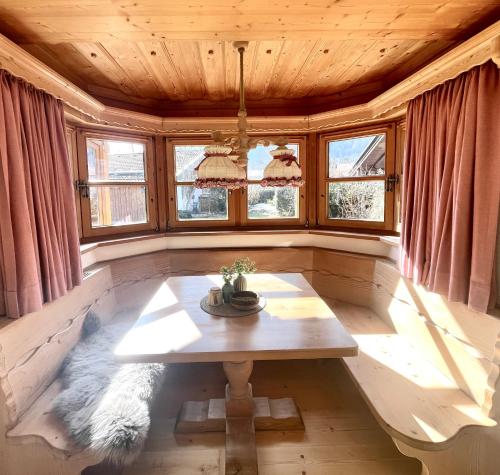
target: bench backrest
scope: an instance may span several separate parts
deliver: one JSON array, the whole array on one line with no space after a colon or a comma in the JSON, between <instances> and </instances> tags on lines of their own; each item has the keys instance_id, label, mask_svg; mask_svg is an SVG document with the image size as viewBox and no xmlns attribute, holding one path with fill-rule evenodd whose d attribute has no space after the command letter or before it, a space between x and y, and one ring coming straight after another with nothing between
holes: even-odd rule
<instances>
[{"instance_id":1,"label":"bench backrest","mask_svg":"<svg viewBox=\"0 0 500 475\"><path fill-rule=\"evenodd\" d=\"M315 250L313 283L319 294L371 308L387 323L400 334L429 361L451 379L489 415L492 408L492 398L498 378L499 363L496 348L500 346L500 318L471 310L464 304L447 301L443 296L430 292L402 277L395 265L385 259L363 256L358 256L319 249Z\"/></svg>"},{"instance_id":2,"label":"bench backrest","mask_svg":"<svg viewBox=\"0 0 500 475\"><path fill-rule=\"evenodd\" d=\"M0 430L4 431L14 426L22 415L52 382L56 376L62 362L67 354L79 339L82 323L87 312L91 308L100 316L107 317L112 315L114 303L114 293L109 266L104 266L85 277L82 285L75 288L65 296L51 303L44 305L42 309L15 320L1 319L0 328Z\"/></svg>"},{"instance_id":3,"label":"bench backrest","mask_svg":"<svg viewBox=\"0 0 500 475\"><path fill-rule=\"evenodd\" d=\"M119 259L109 262L116 287L116 300L120 308L131 308L139 302L143 302L154 295L165 278L171 275L189 275L218 274L221 266L230 266L236 258L248 257L256 263L258 272L301 272L312 285L312 269L314 249L309 247L293 248L285 248L223 249L182 249L163 251Z\"/></svg>"}]
</instances>

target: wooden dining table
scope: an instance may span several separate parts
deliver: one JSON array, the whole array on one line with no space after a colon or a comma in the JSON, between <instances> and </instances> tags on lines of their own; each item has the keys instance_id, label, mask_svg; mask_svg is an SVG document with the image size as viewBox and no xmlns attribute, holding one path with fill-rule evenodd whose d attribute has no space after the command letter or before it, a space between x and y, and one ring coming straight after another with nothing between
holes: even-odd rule
<instances>
[{"instance_id":1,"label":"wooden dining table","mask_svg":"<svg viewBox=\"0 0 500 475\"><path fill-rule=\"evenodd\" d=\"M283 273L278 274L253 274L248 276L248 289L257 292L266 299L266 307L259 312L248 316L226 318L213 316L201 309L200 302L211 287L222 284L221 276L214 275L169 277L161 285L142 311L137 321L115 349L115 356L122 362L150 362L173 363L221 362L228 381L224 399L212 399L205 401L186 401L181 408L176 425L176 433L193 433L211 431L226 431L225 474L256 475L258 471L255 430L305 430L300 412L293 398L270 399L262 396L254 398L249 380L255 360L277 360L335 358L357 356L357 344L332 311L300 273Z\"/></svg>"}]
</instances>

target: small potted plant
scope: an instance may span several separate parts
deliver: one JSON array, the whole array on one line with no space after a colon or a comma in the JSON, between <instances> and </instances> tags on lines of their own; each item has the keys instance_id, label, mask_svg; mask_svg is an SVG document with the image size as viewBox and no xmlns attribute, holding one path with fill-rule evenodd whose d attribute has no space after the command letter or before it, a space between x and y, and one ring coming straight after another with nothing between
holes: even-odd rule
<instances>
[{"instance_id":1,"label":"small potted plant","mask_svg":"<svg viewBox=\"0 0 500 475\"><path fill-rule=\"evenodd\" d=\"M235 291L232 283L231 283L234 273L232 267L222 266L220 269L220 273L221 273L224 281L224 285L222 286L223 300L226 303L230 303L231 297Z\"/></svg>"},{"instance_id":2,"label":"small potted plant","mask_svg":"<svg viewBox=\"0 0 500 475\"><path fill-rule=\"evenodd\" d=\"M236 259L232 266L233 272L238 275L234 281L233 285L236 292L240 292L246 290L247 286L247 281L243 274L247 274L255 272L256 268L256 264L247 257Z\"/></svg>"}]
</instances>

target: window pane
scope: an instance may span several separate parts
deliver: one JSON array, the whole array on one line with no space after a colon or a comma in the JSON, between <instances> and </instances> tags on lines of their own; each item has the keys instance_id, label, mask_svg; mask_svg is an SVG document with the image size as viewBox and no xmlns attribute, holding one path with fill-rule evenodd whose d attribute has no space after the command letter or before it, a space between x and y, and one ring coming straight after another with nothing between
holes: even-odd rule
<instances>
[{"instance_id":1,"label":"window pane","mask_svg":"<svg viewBox=\"0 0 500 475\"><path fill-rule=\"evenodd\" d=\"M175 178L177 182L193 182L196 178L195 168L197 167L204 157L204 149L207 145L177 145L174 147L175 165Z\"/></svg>"},{"instance_id":2,"label":"window pane","mask_svg":"<svg viewBox=\"0 0 500 475\"><path fill-rule=\"evenodd\" d=\"M332 141L328 143L329 171L329 177L350 177L376 175L385 175L385 151L386 143L385 134L372 135Z\"/></svg>"},{"instance_id":3,"label":"window pane","mask_svg":"<svg viewBox=\"0 0 500 475\"><path fill-rule=\"evenodd\" d=\"M198 189L188 185L176 186L177 204L177 218L182 221L195 220L228 220L228 197L226 189L216 188Z\"/></svg>"},{"instance_id":4,"label":"window pane","mask_svg":"<svg viewBox=\"0 0 500 475\"><path fill-rule=\"evenodd\" d=\"M378 221L384 222L385 181L354 181L329 183L328 204L328 214L329 218L336 219Z\"/></svg>"},{"instance_id":5,"label":"window pane","mask_svg":"<svg viewBox=\"0 0 500 475\"><path fill-rule=\"evenodd\" d=\"M259 145L255 148L250 150L248 154L248 163L247 167L248 173L248 180L259 180L263 178L264 169L271 160L272 158L269 152L276 149L276 145L267 146ZM299 156L299 144L288 144L287 147L293 150L297 159Z\"/></svg>"},{"instance_id":6,"label":"window pane","mask_svg":"<svg viewBox=\"0 0 500 475\"><path fill-rule=\"evenodd\" d=\"M90 186L89 191L92 227L115 226L129 225L147 222L146 186Z\"/></svg>"},{"instance_id":7,"label":"window pane","mask_svg":"<svg viewBox=\"0 0 500 475\"><path fill-rule=\"evenodd\" d=\"M145 177L145 168L144 164L145 150L145 144L126 141L92 139L87 139L87 153L88 179L90 182L95 181L144 181Z\"/></svg>"},{"instance_id":8,"label":"window pane","mask_svg":"<svg viewBox=\"0 0 500 475\"><path fill-rule=\"evenodd\" d=\"M299 192L298 188L292 187L263 187L258 184L250 184L248 187L248 219L283 219L298 218L299 212L298 200Z\"/></svg>"}]
</instances>

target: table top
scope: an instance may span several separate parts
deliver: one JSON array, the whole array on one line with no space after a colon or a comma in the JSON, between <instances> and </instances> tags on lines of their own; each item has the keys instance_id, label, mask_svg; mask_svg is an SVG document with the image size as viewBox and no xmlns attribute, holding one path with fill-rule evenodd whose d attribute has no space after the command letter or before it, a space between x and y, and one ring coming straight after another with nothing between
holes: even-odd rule
<instances>
[{"instance_id":1,"label":"table top","mask_svg":"<svg viewBox=\"0 0 500 475\"><path fill-rule=\"evenodd\" d=\"M258 292L267 299L267 306L258 313L249 316L228 318L211 316L200 308L200 299L207 294L210 287L223 284L221 277L216 275L171 277L167 278L144 308L135 324L116 347L115 354L121 362L202 362L289 359L332 358L357 355L357 344L325 302L317 294L301 273L285 273L280 274L253 274L247 276L249 290Z\"/></svg>"}]
</instances>

